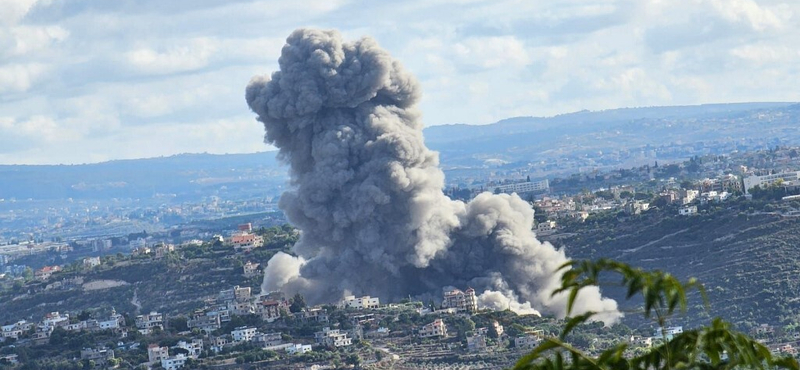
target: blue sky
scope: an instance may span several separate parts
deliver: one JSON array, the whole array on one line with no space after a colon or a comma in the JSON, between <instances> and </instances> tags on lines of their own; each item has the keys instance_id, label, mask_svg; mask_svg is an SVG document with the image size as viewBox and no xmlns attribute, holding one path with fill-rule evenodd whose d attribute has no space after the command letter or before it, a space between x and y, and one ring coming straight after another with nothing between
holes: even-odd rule
<instances>
[{"instance_id":1,"label":"blue sky","mask_svg":"<svg viewBox=\"0 0 800 370\"><path fill-rule=\"evenodd\" d=\"M791 1L713 0L649 0L483 1L473 0L369 1L324 0L296 1L132 0L0 0L0 164L86 163L115 159L161 156L185 152L238 153L266 150L262 128L244 103L244 87L253 75L274 71L282 44L292 30L302 27L337 28L348 40L371 35L421 81L424 96L420 105L426 126L453 123L484 124L515 116L546 116L586 109L598 110L622 107L753 101L800 101L800 3Z\"/></svg>"}]
</instances>

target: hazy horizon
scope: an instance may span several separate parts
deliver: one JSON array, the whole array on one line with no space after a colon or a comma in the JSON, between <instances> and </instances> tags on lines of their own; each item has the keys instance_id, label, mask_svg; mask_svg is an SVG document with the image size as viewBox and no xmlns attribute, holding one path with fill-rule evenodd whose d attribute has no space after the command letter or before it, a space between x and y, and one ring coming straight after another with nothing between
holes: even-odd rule
<instances>
[{"instance_id":1,"label":"hazy horizon","mask_svg":"<svg viewBox=\"0 0 800 370\"><path fill-rule=\"evenodd\" d=\"M425 126L453 123L484 124L516 116L549 116L570 112L639 106L658 106L755 101L800 101L800 93L794 85L800 74L793 66L800 60L797 17L800 5L742 0L731 3L706 0L686 4L660 1L578 1L569 3L461 1L411 1L399 3L368 3L341 1L280 2L243 0L231 2L205 1L78 2L6 0L0 7L0 163L76 163L159 156L185 152L251 152L263 150L263 129L244 103L243 88L253 75L274 72L286 36L294 29L305 27L339 30L348 41L371 36L420 81L422 96L419 107Z\"/></svg>"}]
</instances>

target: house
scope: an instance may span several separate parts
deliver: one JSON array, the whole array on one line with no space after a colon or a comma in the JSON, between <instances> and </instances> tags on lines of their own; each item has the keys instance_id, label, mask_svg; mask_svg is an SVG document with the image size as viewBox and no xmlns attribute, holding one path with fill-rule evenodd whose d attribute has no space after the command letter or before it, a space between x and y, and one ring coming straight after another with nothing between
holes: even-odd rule
<instances>
[{"instance_id":1,"label":"house","mask_svg":"<svg viewBox=\"0 0 800 370\"><path fill-rule=\"evenodd\" d=\"M351 295L349 296L345 296L343 300L339 302L339 308L369 309L377 309L380 305L378 297L365 296L357 298Z\"/></svg>"},{"instance_id":2,"label":"house","mask_svg":"<svg viewBox=\"0 0 800 370\"><path fill-rule=\"evenodd\" d=\"M264 242L263 237L254 234L244 233L234 235L229 239L229 243L236 249L246 250L250 250L256 248L262 247Z\"/></svg>"},{"instance_id":3,"label":"house","mask_svg":"<svg viewBox=\"0 0 800 370\"><path fill-rule=\"evenodd\" d=\"M207 333L209 333L220 328L221 324L220 316L210 312L206 312L199 310L194 313L192 317L188 320L187 325L190 329L198 329Z\"/></svg>"},{"instance_id":4,"label":"house","mask_svg":"<svg viewBox=\"0 0 800 370\"><path fill-rule=\"evenodd\" d=\"M163 330L163 325L164 319L163 315L154 311L150 313L145 315L138 315L135 319L135 324L141 333L145 335L149 334L153 330L157 328Z\"/></svg>"},{"instance_id":5,"label":"house","mask_svg":"<svg viewBox=\"0 0 800 370\"><path fill-rule=\"evenodd\" d=\"M252 342L259 344L263 347L271 347L280 345L282 342L282 337L281 333L257 333L252 337Z\"/></svg>"},{"instance_id":6,"label":"house","mask_svg":"<svg viewBox=\"0 0 800 370\"><path fill-rule=\"evenodd\" d=\"M311 321L321 323L327 323L329 320L328 314L326 309L319 307L313 307L311 308L307 308L303 310L302 315L303 320L307 321Z\"/></svg>"},{"instance_id":7,"label":"house","mask_svg":"<svg viewBox=\"0 0 800 370\"><path fill-rule=\"evenodd\" d=\"M37 280L44 281L48 280L52 275L52 274L56 272L61 271L61 267L56 265L57 266L46 266L40 269L39 269L34 272L34 276Z\"/></svg>"},{"instance_id":8,"label":"house","mask_svg":"<svg viewBox=\"0 0 800 370\"><path fill-rule=\"evenodd\" d=\"M104 365L110 360L115 358L114 350L102 348L104 349L82 349L80 353L81 360L89 360L94 362L99 365Z\"/></svg>"},{"instance_id":9,"label":"house","mask_svg":"<svg viewBox=\"0 0 800 370\"><path fill-rule=\"evenodd\" d=\"M272 322L281 317L281 312L289 311L286 306L286 302L282 302L271 300L262 300L255 305L255 314L259 315L261 319L268 322Z\"/></svg>"},{"instance_id":10,"label":"house","mask_svg":"<svg viewBox=\"0 0 800 370\"><path fill-rule=\"evenodd\" d=\"M423 326L418 332L419 337L423 338L438 337L447 337L447 330L446 326L443 321L439 318L428 324Z\"/></svg>"},{"instance_id":11,"label":"house","mask_svg":"<svg viewBox=\"0 0 800 370\"><path fill-rule=\"evenodd\" d=\"M688 207L684 207L679 210L679 215L683 216L687 216L697 214L697 206L686 206Z\"/></svg>"},{"instance_id":12,"label":"house","mask_svg":"<svg viewBox=\"0 0 800 370\"><path fill-rule=\"evenodd\" d=\"M230 344L230 341L228 337L224 336L220 337L214 337L210 339L210 348L213 352L217 353L221 351L226 346Z\"/></svg>"},{"instance_id":13,"label":"house","mask_svg":"<svg viewBox=\"0 0 800 370\"><path fill-rule=\"evenodd\" d=\"M476 333L467 337L467 346L469 352L480 352L485 351L487 347L486 340L486 335Z\"/></svg>"},{"instance_id":14,"label":"house","mask_svg":"<svg viewBox=\"0 0 800 370\"><path fill-rule=\"evenodd\" d=\"M178 355L170 357L165 358L161 360L161 365L164 369L169 370L174 370L182 368L185 364L188 358L183 354L178 354Z\"/></svg>"},{"instance_id":15,"label":"house","mask_svg":"<svg viewBox=\"0 0 800 370\"><path fill-rule=\"evenodd\" d=\"M203 343L202 339L194 339L190 342L180 341L173 347L178 348L188 351L188 356L191 358L197 359L201 354L203 350Z\"/></svg>"},{"instance_id":16,"label":"house","mask_svg":"<svg viewBox=\"0 0 800 370\"><path fill-rule=\"evenodd\" d=\"M254 313L253 304L247 301L242 302L238 301L232 301L228 303L228 308L232 314L241 316L248 315Z\"/></svg>"},{"instance_id":17,"label":"house","mask_svg":"<svg viewBox=\"0 0 800 370\"><path fill-rule=\"evenodd\" d=\"M9 354L11 355L6 355L0 356L0 364L4 364L14 365L18 364L18 355L14 354Z\"/></svg>"},{"instance_id":18,"label":"house","mask_svg":"<svg viewBox=\"0 0 800 370\"><path fill-rule=\"evenodd\" d=\"M156 246L154 250L155 259L156 258L162 258L168 254L169 253L174 251L174 245L170 244L161 244L157 246Z\"/></svg>"},{"instance_id":19,"label":"house","mask_svg":"<svg viewBox=\"0 0 800 370\"><path fill-rule=\"evenodd\" d=\"M253 327L238 327L230 333L235 342L247 342L251 341L256 334L257 329Z\"/></svg>"},{"instance_id":20,"label":"house","mask_svg":"<svg viewBox=\"0 0 800 370\"><path fill-rule=\"evenodd\" d=\"M291 345L285 349L288 354L292 355L297 354L301 354L309 352L312 350L312 346L310 345L297 344L293 344Z\"/></svg>"},{"instance_id":21,"label":"house","mask_svg":"<svg viewBox=\"0 0 800 370\"><path fill-rule=\"evenodd\" d=\"M330 347L339 347L350 346L352 343L352 339L348 337L348 334L337 329L330 329L329 327L325 327L322 332L315 332L315 340L320 344Z\"/></svg>"},{"instance_id":22,"label":"house","mask_svg":"<svg viewBox=\"0 0 800 370\"><path fill-rule=\"evenodd\" d=\"M230 289L220 291L218 297L219 301L224 302L236 301L241 302L249 300L251 296L251 287L241 287L237 285Z\"/></svg>"},{"instance_id":23,"label":"house","mask_svg":"<svg viewBox=\"0 0 800 370\"><path fill-rule=\"evenodd\" d=\"M148 363L154 364L162 361L160 360L169 358L168 347L161 347L156 344L150 344L147 351L148 355Z\"/></svg>"},{"instance_id":24,"label":"house","mask_svg":"<svg viewBox=\"0 0 800 370\"><path fill-rule=\"evenodd\" d=\"M444 291L444 300L442 304L442 308L455 308L458 312L477 313L477 301L474 289L470 288L463 292L456 288Z\"/></svg>"},{"instance_id":25,"label":"house","mask_svg":"<svg viewBox=\"0 0 800 370\"><path fill-rule=\"evenodd\" d=\"M247 263L243 265L243 272L244 276L250 278L250 277L254 277L259 275L259 268L260 264L248 261Z\"/></svg>"},{"instance_id":26,"label":"house","mask_svg":"<svg viewBox=\"0 0 800 370\"><path fill-rule=\"evenodd\" d=\"M62 315L58 312L51 312L45 315L42 321L42 325L46 327L63 327L69 324L69 315L67 314Z\"/></svg>"},{"instance_id":27,"label":"house","mask_svg":"<svg viewBox=\"0 0 800 370\"><path fill-rule=\"evenodd\" d=\"M537 232L541 233L545 233L553 230L556 229L557 225L555 221L550 220L539 223L537 226Z\"/></svg>"},{"instance_id":28,"label":"house","mask_svg":"<svg viewBox=\"0 0 800 370\"><path fill-rule=\"evenodd\" d=\"M676 326L674 327L660 328L655 330L653 336L659 338L666 337L669 341L676 335L683 333L683 329L682 326Z\"/></svg>"},{"instance_id":29,"label":"house","mask_svg":"<svg viewBox=\"0 0 800 370\"><path fill-rule=\"evenodd\" d=\"M540 340L538 336L528 334L521 336L517 337L514 342L515 348L522 349L531 349L535 347L539 344Z\"/></svg>"},{"instance_id":30,"label":"house","mask_svg":"<svg viewBox=\"0 0 800 370\"><path fill-rule=\"evenodd\" d=\"M86 268L92 268L100 265L101 264L100 257L89 257L83 259L83 266Z\"/></svg>"}]
</instances>

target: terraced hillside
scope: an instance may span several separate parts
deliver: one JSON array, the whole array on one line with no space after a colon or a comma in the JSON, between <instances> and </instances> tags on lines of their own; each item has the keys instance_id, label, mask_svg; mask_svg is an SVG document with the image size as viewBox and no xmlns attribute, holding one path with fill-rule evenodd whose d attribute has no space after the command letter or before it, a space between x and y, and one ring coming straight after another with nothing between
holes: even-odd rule
<instances>
[{"instance_id":1,"label":"terraced hillside","mask_svg":"<svg viewBox=\"0 0 800 370\"><path fill-rule=\"evenodd\" d=\"M764 323L786 325L800 323L800 217L787 215L794 209L785 204L783 209L770 212L758 211L759 205L744 201L732 202L724 207L706 209L704 214L693 216L677 216L677 211L672 209L651 212L622 221L615 216L567 227L568 234L548 238L556 245L566 247L568 255L577 259L607 257L623 261L647 269L662 269L683 278L696 277L706 286L710 303L710 311L705 311L699 303L682 319L684 324L707 322L708 315L720 316L745 328ZM620 293L609 288L606 293L621 299ZM767 205L766 209L775 209L776 205ZM628 302L628 308L636 303Z\"/></svg>"}]
</instances>

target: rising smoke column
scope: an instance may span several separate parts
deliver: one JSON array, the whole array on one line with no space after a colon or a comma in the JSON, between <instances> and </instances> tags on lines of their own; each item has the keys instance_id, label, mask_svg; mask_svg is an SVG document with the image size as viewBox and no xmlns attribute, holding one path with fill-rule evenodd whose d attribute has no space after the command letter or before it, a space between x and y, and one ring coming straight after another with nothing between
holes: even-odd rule
<instances>
[{"instance_id":1,"label":"rising smoke column","mask_svg":"<svg viewBox=\"0 0 800 370\"><path fill-rule=\"evenodd\" d=\"M452 200L443 194L444 175L439 167L438 154L424 146L420 113L415 107L421 93L417 81L371 38L345 43L338 32L300 29L290 35L279 59L280 70L269 76L255 77L246 88L246 101L266 128L265 141L279 148L279 158L290 165L291 190L283 193L279 205L292 223L303 232L293 251L297 257L280 253L271 258L266 269L262 291L301 292L310 302L331 302L348 293L391 299L412 296L439 297L444 286L474 287L483 306L532 313L539 309L561 316L565 315L566 297L549 295L560 284L555 269L568 260L563 251L538 241L532 231L533 209L516 195L483 193L468 203ZM608 324L620 317L616 302L601 296L598 288L582 290L575 307L577 314L589 310L605 312L600 318Z\"/></svg>"}]
</instances>

